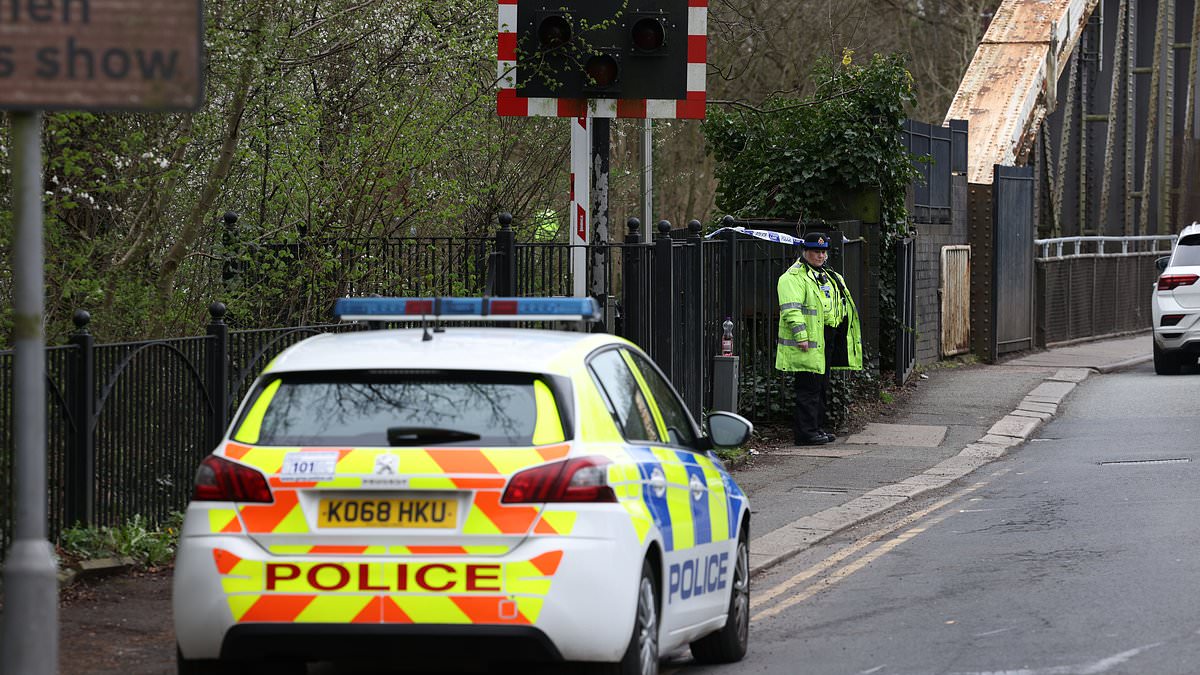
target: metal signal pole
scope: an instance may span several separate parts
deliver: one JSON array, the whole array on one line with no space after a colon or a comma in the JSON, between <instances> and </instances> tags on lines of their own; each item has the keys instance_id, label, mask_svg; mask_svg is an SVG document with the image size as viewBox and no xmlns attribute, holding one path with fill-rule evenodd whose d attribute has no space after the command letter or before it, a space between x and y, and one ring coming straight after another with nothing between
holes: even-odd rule
<instances>
[{"instance_id":1,"label":"metal signal pole","mask_svg":"<svg viewBox=\"0 0 1200 675\"><path fill-rule=\"evenodd\" d=\"M587 248L591 243L590 187L591 183L590 168L592 135L588 126L591 119L585 116L571 119L571 204L568 219L570 228L572 291L573 297L583 297L587 295Z\"/></svg>"},{"instance_id":2,"label":"metal signal pole","mask_svg":"<svg viewBox=\"0 0 1200 675\"><path fill-rule=\"evenodd\" d=\"M56 569L52 547L47 539L45 378L43 321L44 297L41 112L10 112L13 132L13 184L15 220L12 260L14 296L13 342L14 346L13 422L14 430L14 541L7 555L3 573L5 598L3 634L0 643L0 673L50 675L58 672L58 606Z\"/></svg>"}]
</instances>

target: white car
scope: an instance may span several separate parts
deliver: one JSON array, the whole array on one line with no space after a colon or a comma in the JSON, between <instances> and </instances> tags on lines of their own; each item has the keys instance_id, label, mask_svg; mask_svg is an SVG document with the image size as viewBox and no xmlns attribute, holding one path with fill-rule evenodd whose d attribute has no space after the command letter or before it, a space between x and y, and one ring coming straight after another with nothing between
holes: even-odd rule
<instances>
[{"instance_id":1,"label":"white car","mask_svg":"<svg viewBox=\"0 0 1200 675\"><path fill-rule=\"evenodd\" d=\"M510 328L452 328L377 330L314 336L284 351L265 369L246 398L224 442L202 462L183 526L175 569L173 608L180 674L303 670L304 661L387 657L404 661L470 655L490 661L592 661L600 671L646 675L657 672L659 658L687 648L701 662L735 662L747 651L749 620L749 503L712 449L742 445L753 431L750 423L733 413L710 412L703 434L664 375L640 349L607 334ZM596 317L600 308L589 298L462 299L348 298L338 302L338 314L349 320L559 319Z\"/></svg>"},{"instance_id":2,"label":"white car","mask_svg":"<svg viewBox=\"0 0 1200 675\"><path fill-rule=\"evenodd\" d=\"M1194 223L1182 229L1170 258L1159 259L1161 273L1152 296L1153 342L1155 373L1162 375L1178 374L1182 365L1195 364L1200 356L1200 223Z\"/></svg>"}]
</instances>

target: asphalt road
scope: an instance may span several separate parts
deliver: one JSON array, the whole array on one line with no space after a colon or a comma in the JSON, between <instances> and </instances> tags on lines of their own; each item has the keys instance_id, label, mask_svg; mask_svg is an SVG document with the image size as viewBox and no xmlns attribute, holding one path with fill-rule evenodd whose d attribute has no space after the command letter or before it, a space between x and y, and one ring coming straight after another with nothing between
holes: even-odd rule
<instances>
[{"instance_id":1,"label":"asphalt road","mask_svg":"<svg viewBox=\"0 0 1200 675\"><path fill-rule=\"evenodd\" d=\"M1200 555L1200 492L1200 376L1194 367L1180 377L1158 377L1148 363L1130 371L1089 378L1032 442L945 490L845 532L754 580L751 652L740 664L703 668L679 660L667 670L681 673L958 674L1066 675L1076 673L1196 673L1200 667Z\"/></svg>"}]
</instances>

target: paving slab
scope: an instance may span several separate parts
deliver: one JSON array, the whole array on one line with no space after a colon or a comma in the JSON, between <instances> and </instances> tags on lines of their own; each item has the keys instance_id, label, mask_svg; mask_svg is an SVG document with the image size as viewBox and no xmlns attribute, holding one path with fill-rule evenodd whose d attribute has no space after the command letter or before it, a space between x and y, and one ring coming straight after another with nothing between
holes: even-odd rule
<instances>
[{"instance_id":1,"label":"paving slab","mask_svg":"<svg viewBox=\"0 0 1200 675\"><path fill-rule=\"evenodd\" d=\"M899 424L869 423L864 430L846 438L845 444L867 444L912 447L939 447L946 434L947 427L943 425L921 425Z\"/></svg>"},{"instance_id":2,"label":"paving slab","mask_svg":"<svg viewBox=\"0 0 1200 675\"><path fill-rule=\"evenodd\" d=\"M801 527L790 525L778 529L754 539L754 545L751 550L751 556L761 555L769 558L791 552L798 546L810 545L833 534L833 529L818 529Z\"/></svg>"},{"instance_id":3,"label":"paving slab","mask_svg":"<svg viewBox=\"0 0 1200 675\"><path fill-rule=\"evenodd\" d=\"M981 466L990 462L990 458L960 455L944 461L927 470L924 474L935 476L945 476L954 479L967 475Z\"/></svg>"},{"instance_id":4,"label":"paving slab","mask_svg":"<svg viewBox=\"0 0 1200 675\"><path fill-rule=\"evenodd\" d=\"M1077 385L1073 382L1046 381L1031 390L1026 397L1050 399L1055 403L1061 402Z\"/></svg>"},{"instance_id":5,"label":"paving slab","mask_svg":"<svg viewBox=\"0 0 1200 675\"><path fill-rule=\"evenodd\" d=\"M868 492L865 496L902 497L906 498L911 498L937 488L941 485L917 483L901 482L895 484L884 486Z\"/></svg>"},{"instance_id":6,"label":"paving slab","mask_svg":"<svg viewBox=\"0 0 1200 675\"><path fill-rule=\"evenodd\" d=\"M988 431L988 435L1007 436L1022 439L1026 439L1030 437L1036 429L1040 426L1041 420L1016 416L1009 414L994 424Z\"/></svg>"},{"instance_id":7,"label":"paving slab","mask_svg":"<svg viewBox=\"0 0 1200 675\"><path fill-rule=\"evenodd\" d=\"M1058 370L1051 376L1046 379L1050 380L1079 383L1085 380L1092 374L1093 370L1089 368L1064 368Z\"/></svg>"},{"instance_id":8,"label":"paving slab","mask_svg":"<svg viewBox=\"0 0 1200 675\"><path fill-rule=\"evenodd\" d=\"M1053 418L1052 414L1048 413L1026 410L1019 408L1012 411L1010 415L1014 416L1035 418L1043 421L1047 421Z\"/></svg>"},{"instance_id":9,"label":"paving slab","mask_svg":"<svg viewBox=\"0 0 1200 675\"><path fill-rule=\"evenodd\" d=\"M1026 398L1018 405L1017 409L1024 410L1047 413L1052 415L1057 413L1057 404L1053 403L1048 403L1033 401Z\"/></svg>"},{"instance_id":10,"label":"paving slab","mask_svg":"<svg viewBox=\"0 0 1200 675\"><path fill-rule=\"evenodd\" d=\"M1007 448L1003 446L988 444L976 443L966 446L960 453L961 456L986 458L987 459L994 459L1002 456L1007 453Z\"/></svg>"},{"instance_id":11,"label":"paving slab","mask_svg":"<svg viewBox=\"0 0 1200 675\"><path fill-rule=\"evenodd\" d=\"M897 504L906 501L907 497L884 495L863 495L848 502L801 519L797 524L802 527L817 530L826 529L837 531L845 528L855 523L888 510Z\"/></svg>"},{"instance_id":12,"label":"paving slab","mask_svg":"<svg viewBox=\"0 0 1200 675\"><path fill-rule=\"evenodd\" d=\"M987 434L979 439L976 443L1001 446L1006 448L1021 444L1023 439L1011 436L1003 436L991 434Z\"/></svg>"}]
</instances>

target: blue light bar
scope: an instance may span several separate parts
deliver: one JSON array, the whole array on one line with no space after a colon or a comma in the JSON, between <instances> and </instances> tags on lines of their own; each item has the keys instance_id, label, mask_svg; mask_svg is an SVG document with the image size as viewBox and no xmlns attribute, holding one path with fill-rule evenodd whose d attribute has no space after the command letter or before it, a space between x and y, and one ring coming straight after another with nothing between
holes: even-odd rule
<instances>
[{"instance_id":1,"label":"blue light bar","mask_svg":"<svg viewBox=\"0 0 1200 675\"><path fill-rule=\"evenodd\" d=\"M410 321L420 318L433 318L445 321L517 321L568 320L599 321L601 317L599 304L592 298L529 297L525 298L465 298L459 297L419 298L372 297L368 298L340 298L335 302L334 316L344 321L364 320L381 321Z\"/></svg>"}]
</instances>

